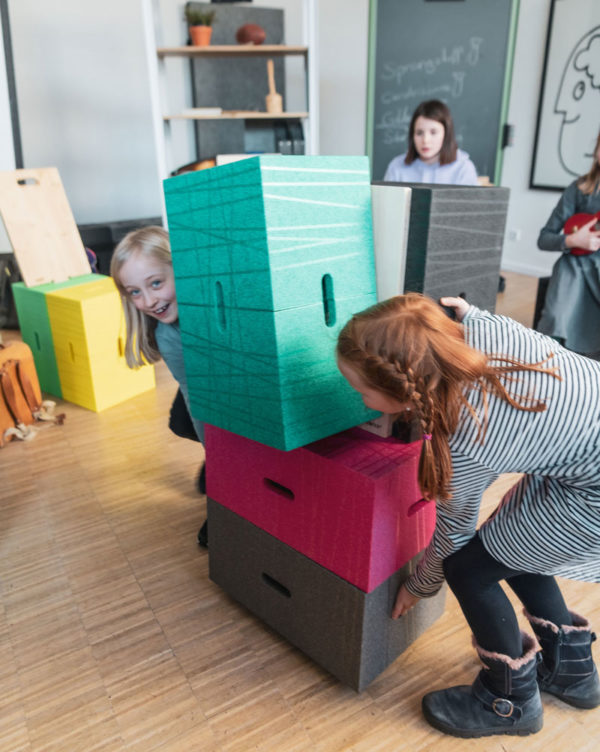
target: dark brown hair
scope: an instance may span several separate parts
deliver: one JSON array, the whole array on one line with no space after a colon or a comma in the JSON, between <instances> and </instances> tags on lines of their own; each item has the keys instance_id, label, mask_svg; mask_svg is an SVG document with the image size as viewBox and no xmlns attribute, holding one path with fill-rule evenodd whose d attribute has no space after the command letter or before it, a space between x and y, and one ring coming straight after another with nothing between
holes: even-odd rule
<instances>
[{"instance_id":1,"label":"dark brown hair","mask_svg":"<svg viewBox=\"0 0 600 752\"><path fill-rule=\"evenodd\" d=\"M401 402L410 402L421 423L423 434L432 437L423 442L419 470L419 482L423 496L443 502L451 498L452 467L449 438L457 429L461 408L465 407L479 427L479 438L484 439L487 416L488 394L494 394L516 409L531 412L543 412L547 405L535 399L511 396L499 377L505 374L522 371L537 371L558 377L556 371L540 363L528 364L506 356L490 357L465 343L462 325L450 319L434 301L418 293L407 293L377 304L353 316L340 332L337 347L338 359L354 369L366 385ZM479 388L483 394L484 414L478 415L465 396L468 388Z\"/></svg>"},{"instance_id":2,"label":"dark brown hair","mask_svg":"<svg viewBox=\"0 0 600 752\"><path fill-rule=\"evenodd\" d=\"M439 161L440 165L450 164L456 160L457 154L457 145L454 132L454 127L452 117L449 109L446 104L439 100L430 100L420 103L413 113L410 125L409 132L408 148L405 159L405 164L410 164L420 157L414 143L414 133L416 120L421 117L437 121L443 125L444 129L444 138L439 157Z\"/></svg>"}]
</instances>

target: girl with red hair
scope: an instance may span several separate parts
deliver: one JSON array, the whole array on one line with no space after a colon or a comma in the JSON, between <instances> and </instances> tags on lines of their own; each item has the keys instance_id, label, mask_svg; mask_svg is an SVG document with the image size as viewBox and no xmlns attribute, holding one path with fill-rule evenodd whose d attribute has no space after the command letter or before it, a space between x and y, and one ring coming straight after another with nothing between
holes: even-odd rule
<instances>
[{"instance_id":1,"label":"girl with red hair","mask_svg":"<svg viewBox=\"0 0 600 752\"><path fill-rule=\"evenodd\" d=\"M458 737L534 733L543 727L540 688L579 708L593 708L600 704L600 684L590 649L594 636L586 619L567 609L555 576L600 582L600 364L564 349L554 340L506 318L483 312L459 298L443 298L441 302L455 310L457 320L451 320L436 302L412 292L384 301L352 317L339 334L337 353L339 369L369 407L390 414L411 411L422 426L423 440L418 477L423 495L437 505L436 529L415 573L400 587L392 613L394 619L406 613L419 599L436 594L445 579L456 596L474 636L477 651L485 666L473 684L428 693L423 699L423 711L429 724ZM477 529L482 492L502 473L523 473L522 478L505 496L494 514ZM499 583L503 580L518 595L538 642L519 628L515 611ZM542 660L535 658L541 644Z\"/></svg>"}]
</instances>

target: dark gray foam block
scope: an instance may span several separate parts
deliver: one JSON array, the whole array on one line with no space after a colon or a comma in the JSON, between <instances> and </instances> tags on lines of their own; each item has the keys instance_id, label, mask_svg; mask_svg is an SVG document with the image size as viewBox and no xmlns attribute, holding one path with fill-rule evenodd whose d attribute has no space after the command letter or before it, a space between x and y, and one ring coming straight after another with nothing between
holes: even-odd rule
<instances>
[{"instance_id":1,"label":"dark gray foam block","mask_svg":"<svg viewBox=\"0 0 600 752\"><path fill-rule=\"evenodd\" d=\"M341 681L360 692L398 657L409 645L442 615L445 604L445 587L433 598L423 599L406 615L394 621L390 615L398 588L415 568L418 556L371 592L365 593L236 514L208 498L208 516L210 523L209 568L210 578L230 595Z\"/></svg>"},{"instance_id":2,"label":"dark gray foam block","mask_svg":"<svg viewBox=\"0 0 600 752\"><path fill-rule=\"evenodd\" d=\"M463 295L471 303L490 312L495 310L509 196L509 188L398 183L397 185L411 188L411 203L406 260L405 291L421 292L435 299L445 295Z\"/></svg>"}]
</instances>

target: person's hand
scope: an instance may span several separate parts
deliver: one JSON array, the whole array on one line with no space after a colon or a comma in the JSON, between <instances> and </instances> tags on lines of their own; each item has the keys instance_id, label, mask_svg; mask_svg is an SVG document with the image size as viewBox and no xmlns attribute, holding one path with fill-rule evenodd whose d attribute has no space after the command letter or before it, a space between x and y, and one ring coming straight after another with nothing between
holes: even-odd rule
<instances>
[{"instance_id":1,"label":"person's hand","mask_svg":"<svg viewBox=\"0 0 600 752\"><path fill-rule=\"evenodd\" d=\"M396 619L408 612L412 608L413 608L420 599L416 596L412 595L406 588L404 584L399 588L394 607L392 611L392 618Z\"/></svg>"},{"instance_id":2,"label":"person's hand","mask_svg":"<svg viewBox=\"0 0 600 752\"><path fill-rule=\"evenodd\" d=\"M570 234L566 235L565 243L567 248L580 248L592 252L597 252L600 248L600 231L592 229L599 220L594 216L589 222L582 226L576 231Z\"/></svg>"},{"instance_id":3,"label":"person's hand","mask_svg":"<svg viewBox=\"0 0 600 752\"><path fill-rule=\"evenodd\" d=\"M470 305L467 301L459 297L440 297L440 303L444 306L454 309L457 321L461 322L469 309Z\"/></svg>"}]
</instances>

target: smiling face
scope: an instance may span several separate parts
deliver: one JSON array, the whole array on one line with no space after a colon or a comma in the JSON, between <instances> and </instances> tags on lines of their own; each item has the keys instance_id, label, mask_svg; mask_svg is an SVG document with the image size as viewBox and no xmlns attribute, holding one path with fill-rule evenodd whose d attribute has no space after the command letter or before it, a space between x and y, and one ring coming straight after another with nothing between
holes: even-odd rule
<instances>
[{"instance_id":1,"label":"smiling face","mask_svg":"<svg viewBox=\"0 0 600 752\"><path fill-rule=\"evenodd\" d=\"M413 137L414 146L421 160L427 164L432 164L438 161L441 150L444 142L445 130L444 125L438 121L421 116L416 119L414 126Z\"/></svg>"},{"instance_id":2,"label":"smiling face","mask_svg":"<svg viewBox=\"0 0 600 752\"><path fill-rule=\"evenodd\" d=\"M352 388L359 392L366 407L387 414L396 414L404 411L412 405L407 402L402 402L391 397L385 393L377 390L371 387L365 383L359 373L349 365L341 360L338 360L338 367L340 371Z\"/></svg>"},{"instance_id":3,"label":"smiling face","mask_svg":"<svg viewBox=\"0 0 600 752\"><path fill-rule=\"evenodd\" d=\"M172 267L140 253L134 253L122 266L119 273L120 282L133 304L139 311L164 323L170 324L176 322L178 318L178 308L175 293L174 275Z\"/></svg>"}]
</instances>

